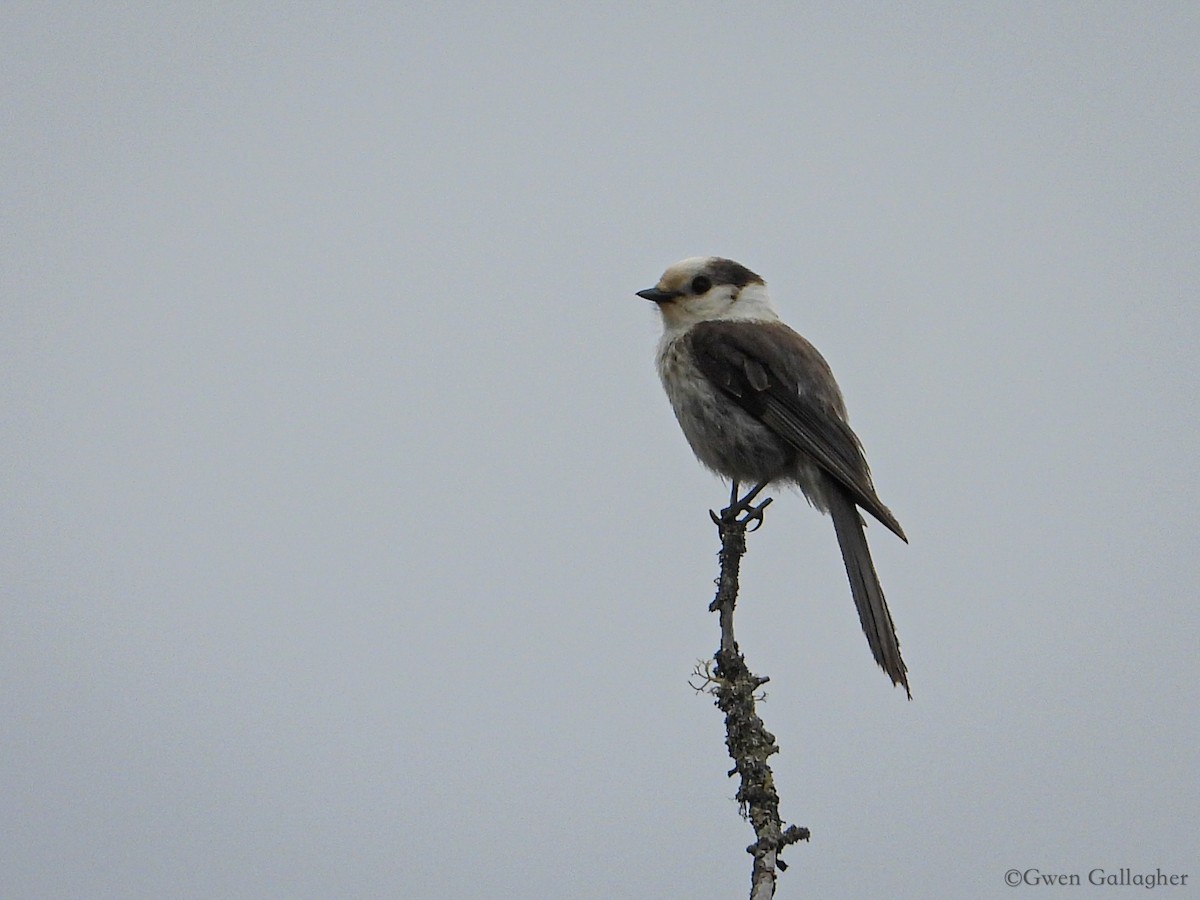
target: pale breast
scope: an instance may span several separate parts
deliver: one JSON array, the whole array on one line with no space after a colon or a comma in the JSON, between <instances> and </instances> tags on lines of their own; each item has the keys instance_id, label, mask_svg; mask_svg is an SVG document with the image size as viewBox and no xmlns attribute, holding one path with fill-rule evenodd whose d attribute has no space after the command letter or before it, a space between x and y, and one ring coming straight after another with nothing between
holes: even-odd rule
<instances>
[{"instance_id":1,"label":"pale breast","mask_svg":"<svg viewBox=\"0 0 1200 900\"><path fill-rule=\"evenodd\" d=\"M694 363L685 335L665 337L659 346L656 362L659 374L677 419L695 455L708 468L724 476L748 483L786 478L794 467L795 452L788 444L715 388Z\"/></svg>"}]
</instances>

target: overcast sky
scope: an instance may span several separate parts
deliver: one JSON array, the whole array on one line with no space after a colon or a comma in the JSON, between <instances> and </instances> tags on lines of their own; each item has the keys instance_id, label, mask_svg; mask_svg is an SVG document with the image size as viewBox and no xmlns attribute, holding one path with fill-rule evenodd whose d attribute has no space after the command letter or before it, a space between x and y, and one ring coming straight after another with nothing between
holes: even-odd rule
<instances>
[{"instance_id":1,"label":"overcast sky","mask_svg":"<svg viewBox=\"0 0 1200 900\"><path fill-rule=\"evenodd\" d=\"M715 650L716 533L708 517L727 489L694 462L653 372L658 313L634 294L685 255L731 256L766 277L784 318L820 348L836 371L881 493L912 541L868 529L910 670L913 703L874 665L855 614L830 522L790 492L778 496L744 563L738 633L752 669L771 678L762 714L782 748L774 763L784 819L812 829L812 843L789 849L779 897L1013 897L1004 872L1174 871L1200 884L1197 667L1200 459L1200 6L1170 3L691 4L8 4L0 15L2 242L0 249L0 592L2 895L15 898L742 897L748 892L750 827L737 814L720 713L687 685L692 666Z\"/></svg>"}]
</instances>

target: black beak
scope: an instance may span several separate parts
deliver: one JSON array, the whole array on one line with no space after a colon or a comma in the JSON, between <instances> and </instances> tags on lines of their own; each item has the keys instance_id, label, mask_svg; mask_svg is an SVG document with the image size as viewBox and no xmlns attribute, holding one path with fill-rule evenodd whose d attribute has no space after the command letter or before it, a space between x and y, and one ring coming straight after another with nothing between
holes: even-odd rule
<instances>
[{"instance_id":1,"label":"black beak","mask_svg":"<svg viewBox=\"0 0 1200 900\"><path fill-rule=\"evenodd\" d=\"M674 299L682 295L681 291L664 291L657 288L650 288L636 292L638 296L656 303L661 304Z\"/></svg>"}]
</instances>

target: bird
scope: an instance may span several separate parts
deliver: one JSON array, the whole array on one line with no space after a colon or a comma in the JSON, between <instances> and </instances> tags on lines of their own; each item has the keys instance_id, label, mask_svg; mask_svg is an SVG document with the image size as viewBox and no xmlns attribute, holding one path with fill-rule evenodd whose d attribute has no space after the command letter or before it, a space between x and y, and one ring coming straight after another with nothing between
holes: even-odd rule
<instances>
[{"instance_id":1,"label":"bird","mask_svg":"<svg viewBox=\"0 0 1200 900\"><path fill-rule=\"evenodd\" d=\"M812 344L782 321L760 276L739 263L720 257L692 257L670 265L655 286L635 293L657 305L664 326L656 354L657 371L684 436L701 465L732 482L731 504L722 515L762 511L750 504L767 485L797 486L812 506L831 516L859 618L875 661L911 701L912 696L892 617L867 545L861 508L907 544L904 530L876 493L861 443L849 425L843 396L828 363ZM755 485L742 499L737 499L740 484Z\"/></svg>"}]
</instances>

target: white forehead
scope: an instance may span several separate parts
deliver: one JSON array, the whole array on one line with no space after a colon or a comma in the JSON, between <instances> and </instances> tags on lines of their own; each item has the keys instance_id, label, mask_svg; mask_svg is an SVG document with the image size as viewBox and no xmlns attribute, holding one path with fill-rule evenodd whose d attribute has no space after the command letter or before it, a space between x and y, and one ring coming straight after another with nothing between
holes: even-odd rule
<instances>
[{"instance_id":1,"label":"white forehead","mask_svg":"<svg viewBox=\"0 0 1200 900\"><path fill-rule=\"evenodd\" d=\"M711 263L714 257L692 257L678 261L668 267L663 274L659 282L660 287L670 290L678 289L688 282L696 275L702 273Z\"/></svg>"}]
</instances>

